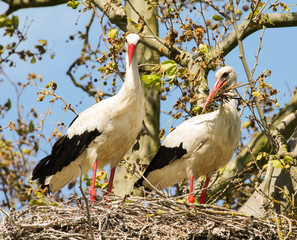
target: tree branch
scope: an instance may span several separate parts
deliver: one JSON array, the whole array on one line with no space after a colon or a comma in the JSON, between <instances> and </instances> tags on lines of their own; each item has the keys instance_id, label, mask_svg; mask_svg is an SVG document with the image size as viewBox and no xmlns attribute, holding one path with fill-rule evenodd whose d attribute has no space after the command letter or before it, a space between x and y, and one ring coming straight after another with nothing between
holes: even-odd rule
<instances>
[{"instance_id":1,"label":"tree branch","mask_svg":"<svg viewBox=\"0 0 297 240\"><path fill-rule=\"evenodd\" d=\"M20 9L27 8L41 7L54 6L66 3L69 1L67 0L1 0L4 2L8 4L9 6L8 10L5 12L7 16L8 15Z\"/></svg>"},{"instance_id":2,"label":"tree branch","mask_svg":"<svg viewBox=\"0 0 297 240\"><path fill-rule=\"evenodd\" d=\"M240 33L241 39L242 40L244 39L255 32L263 28L264 25L267 28L273 28L292 27L297 26L297 12L294 12L290 13L278 13L268 14L262 15L262 19L264 16L266 20L261 23L253 23L249 24L249 20L247 20L238 25L238 32ZM216 47L216 49L221 50L223 51L223 55L225 56L237 46L237 38L236 33L234 30L228 34L222 41L220 41Z\"/></svg>"}]
</instances>

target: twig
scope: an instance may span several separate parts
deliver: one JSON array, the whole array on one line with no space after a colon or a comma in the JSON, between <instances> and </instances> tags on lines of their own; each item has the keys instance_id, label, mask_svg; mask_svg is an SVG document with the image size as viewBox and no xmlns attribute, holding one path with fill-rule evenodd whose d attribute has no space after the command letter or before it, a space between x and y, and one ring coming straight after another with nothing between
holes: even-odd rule
<instances>
[{"instance_id":1,"label":"twig","mask_svg":"<svg viewBox=\"0 0 297 240\"><path fill-rule=\"evenodd\" d=\"M255 63L253 68L251 72L252 77L253 76L255 71L258 64L258 60L259 54L262 48L261 46L263 37L266 27L264 25L262 31L262 32L259 39L259 44L257 52L255 56Z\"/></svg>"},{"instance_id":2,"label":"twig","mask_svg":"<svg viewBox=\"0 0 297 240\"><path fill-rule=\"evenodd\" d=\"M108 4L106 8L103 12L101 18L100 17L98 13L94 4L92 2L91 4L91 8L92 6L93 10L97 17L100 23L102 33L103 41L111 54L113 55L113 60L114 60L116 64L115 63L116 68L114 69L109 69L112 70L116 73L117 73L120 78L124 81L124 78L121 73L119 69L118 68L118 63L116 61L117 58L116 58L114 50L110 47L106 38L106 34L105 30L103 26L103 19L105 15L109 5ZM109 2L111 3L112 0Z\"/></svg>"},{"instance_id":3,"label":"twig","mask_svg":"<svg viewBox=\"0 0 297 240\"><path fill-rule=\"evenodd\" d=\"M289 237L292 233L292 222L289 218L284 215L281 214L281 216L287 220L289 227L288 225L289 229L289 230L285 238L283 239L285 240L289 238Z\"/></svg>"},{"instance_id":4,"label":"twig","mask_svg":"<svg viewBox=\"0 0 297 240\"><path fill-rule=\"evenodd\" d=\"M150 131L146 125L143 119L142 124L143 122L143 126L148 135L152 138L157 145L161 144L160 143L159 139L154 136Z\"/></svg>"},{"instance_id":5,"label":"twig","mask_svg":"<svg viewBox=\"0 0 297 240\"><path fill-rule=\"evenodd\" d=\"M239 57L241 60L246 74L249 82L255 82L254 81L253 78L249 69L245 56L242 40L239 33L234 10L233 0L229 0L231 8L232 16L232 22L237 38L238 45L240 53ZM254 98L255 102L256 108L260 117L260 121L262 125L265 134L273 150L276 152L277 148L277 146L269 131L266 120L266 118L262 110L258 100L257 98ZM253 92L254 87L253 83L251 85L251 89Z\"/></svg>"},{"instance_id":6,"label":"twig","mask_svg":"<svg viewBox=\"0 0 297 240\"><path fill-rule=\"evenodd\" d=\"M281 232L280 221L277 214L275 213L274 213L276 221L277 230L278 236L280 240L283 240L282 233Z\"/></svg>"},{"instance_id":7,"label":"twig","mask_svg":"<svg viewBox=\"0 0 297 240\"><path fill-rule=\"evenodd\" d=\"M249 27L254 18L254 14L259 5L260 5L261 1L258 1L256 7L254 9L253 8L251 12L250 19L249 18L248 22L245 27L242 31L240 35L240 38L241 40L244 35L246 31ZM251 7L253 3L254 2L251 2Z\"/></svg>"},{"instance_id":8,"label":"twig","mask_svg":"<svg viewBox=\"0 0 297 240\"><path fill-rule=\"evenodd\" d=\"M10 123L6 126L2 128L0 128L0 132L1 131L8 128L11 130L13 130L15 128L15 124L10 120Z\"/></svg>"},{"instance_id":9,"label":"twig","mask_svg":"<svg viewBox=\"0 0 297 240\"><path fill-rule=\"evenodd\" d=\"M216 6L210 1L206 0L201 0L201 2L203 2L210 6L211 7L225 18L231 21L231 20L230 16L229 16L223 12Z\"/></svg>"},{"instance_id":10,"label":"twig","mask_svg":"<svg viewBox=\"0 0 297 240\"><path fill-rule=\"evenodd\" d=\"M82 188L82 171L81 162L79 165L79 173L80 171L79 176L80 174L79 181L79 188L85 201L86 208L87 214L87 218L88 222L89 230L90 231L92 240L95 240L93 231L91 221L90 213L89 209L89 205L87 197L86 197L84 192Z\"/></svg>"},{"instance_id":11,"label":"twig","mask_svg":"<svg viewBox=\"0 0 297 240\"><path fill-rule=\"evenodd\" d=\"M207 35L208 45L211 46L210 40L209 29L206 23L206 20L204 15L202 6L202 2L200 0L200 13L204 22L205 26L205 28Z\"/></svg>"},{"instance_id":12,"label":"twig","mask_svg":"<svg viewBox=\"0 0 297 240\"><path fill-rule=\"evenodd\" d=\"M160 39L151 28L150 26L140 13L136 10L129 0L126 0L126 2L128 2L130 6L133 10L141 19L145 24L153 35L156 40L161 44L164 45L162 41L160 41Z\"/></svg>"}]
</instances>

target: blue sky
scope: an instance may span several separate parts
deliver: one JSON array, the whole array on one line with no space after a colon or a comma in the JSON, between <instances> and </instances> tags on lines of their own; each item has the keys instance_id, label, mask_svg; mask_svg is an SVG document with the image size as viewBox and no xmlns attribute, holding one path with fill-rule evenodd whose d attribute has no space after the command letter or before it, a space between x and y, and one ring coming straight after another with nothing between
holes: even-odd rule
<instances>
[{"instance_id":1,"label":"blue sky","mask_svg":"<svg viewBox=\"0 0 297 240\"><path fill-rule=\"evenodd\" d=\"M52 80L58 83L58 88L56 94L62 96L67 102L73 105L78 113L95 103L94 100L88 96L79 89L75 88L66 73L66 71L70 65L79 55L81 47L81 42L73 41L66 42L69 36L84 28L89 19L89 14L81 14L64 5L54 7L19 10L14 14L20 16L20 21L21 25L28 16L29 21L33 20L28 35L28 39L22 47L34 46L39 39L46 39L50 48L55 52L55 57L52 61L49 56L44 56L42 61L35 64L25 63L18 60L15 68L4 68L5 73L14 81L26 82L27 74L33 72L43 76L43 82L39 85L44 87L44 85ZM270 69L273 73L267 81L279 90L278 99L282 108L290 99L290 95L297 85L297 27L292 28L274 29L266 29L262 44L262 49L259 58L259 63L255 76L256 76L266 69ZM22 102L27 110L33 106L37 108L37 112L43 114L49 107L49 97L42 102L37 102L37 97L36 92L40 90L34 86L27 88L22 96ZM244 40L245 53L250 69L253 67L259 42L259 38L261 30ZM53 104L53 116L47 117L43 133L48 138L64 112L61 109L64 105L60 102ZM247 80L239 56L238 48L235 48L226 58L226 64L232 66L238 74L238 81L247 82ZM3 104L9 96L13 101L14 95L12 86L5 81L0 83L0 103ZM15 120L16 116L16 110L14 107L5 118L0 120L0 126L6 126L10 120ZM91 36L91 38L95 40L101 32L99 24L95 23ZM174 103L172 99L162 103L162 110L169 111ZM74 117L73 113L69 111L63 120L67 126ZM161 128L165 125L169 118L167 115L161 114ZM41 147L43 150L50 151L51 143L43 142ZM214 72L209 73L209 81L211 87L214 82ZM6 4L0 2L0 9L6 9ZM45 156L41 151L36 160ZM3 44L4 39L0 37L0 44ZM9 134L8 129L3 134Z\"/></svg>"}]
</instances>

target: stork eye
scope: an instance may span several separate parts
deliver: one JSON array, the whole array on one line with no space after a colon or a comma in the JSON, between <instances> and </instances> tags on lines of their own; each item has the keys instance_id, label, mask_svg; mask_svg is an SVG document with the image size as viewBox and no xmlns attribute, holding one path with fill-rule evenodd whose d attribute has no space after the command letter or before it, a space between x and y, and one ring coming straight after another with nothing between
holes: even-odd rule
<instances>
[{"instance_id":1,"label":"stork eye","mask_svg":"<svg viewBox=\"0 0 297 240\"><path fill-rule=\"evenodd\" d=\"M127 39L125 39L125 42L128 43Z\"/></svg>"},{"instance_id":2,"label":"stork eye","mask_svg":"<svg viewBox=\"0 0 297 240\"><path fill-rule=\"evenodd\" d=\"M226 78L229 74L229 72L224 72L222 76L222 78Z\"/></svg>"}]
</instances>

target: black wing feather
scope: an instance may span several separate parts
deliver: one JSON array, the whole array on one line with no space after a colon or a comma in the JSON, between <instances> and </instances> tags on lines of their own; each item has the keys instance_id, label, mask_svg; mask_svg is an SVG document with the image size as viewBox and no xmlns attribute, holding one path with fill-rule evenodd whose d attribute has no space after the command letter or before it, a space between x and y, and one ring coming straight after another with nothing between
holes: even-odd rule
<instances>
[{"instance_id":1,"label":"black wing feather","mask_svg":"<svg viewBox=\"0 0 297 240\"><path fill-rule=\"evenodd\" d=\"M147 177L149 173L158 169L160 169L168 165L177 159L179 159L188 152L187 151L187 150L183 148L183 143L180 143L179 147L175 147L171 148L172 147L161 146L158 151L154 158L152 160L144 173L144 177ZM141 178L135 183L135 187L138 187L143 186L143 178Z\"/></svg>"},{"instance_id":2,"label":"black wing feather","mask_svg":"<svg viewBox=\"0 0 297 240\"><path fill-rule=\"evenodd\" d=\"M75 135L70 139L66 134L58 140L54 145L52 149L51 154L39 161L39 162L34 169L32 175L32 180L39 179L39 183L44 187L44 182L47 177L53 175L58 172L62 170L63 168L67 166L79 156L89 145L95 138L101 134L96 128L95 130L91 131L87 131L80 135Z\"/></svg>"}]
</instances>

